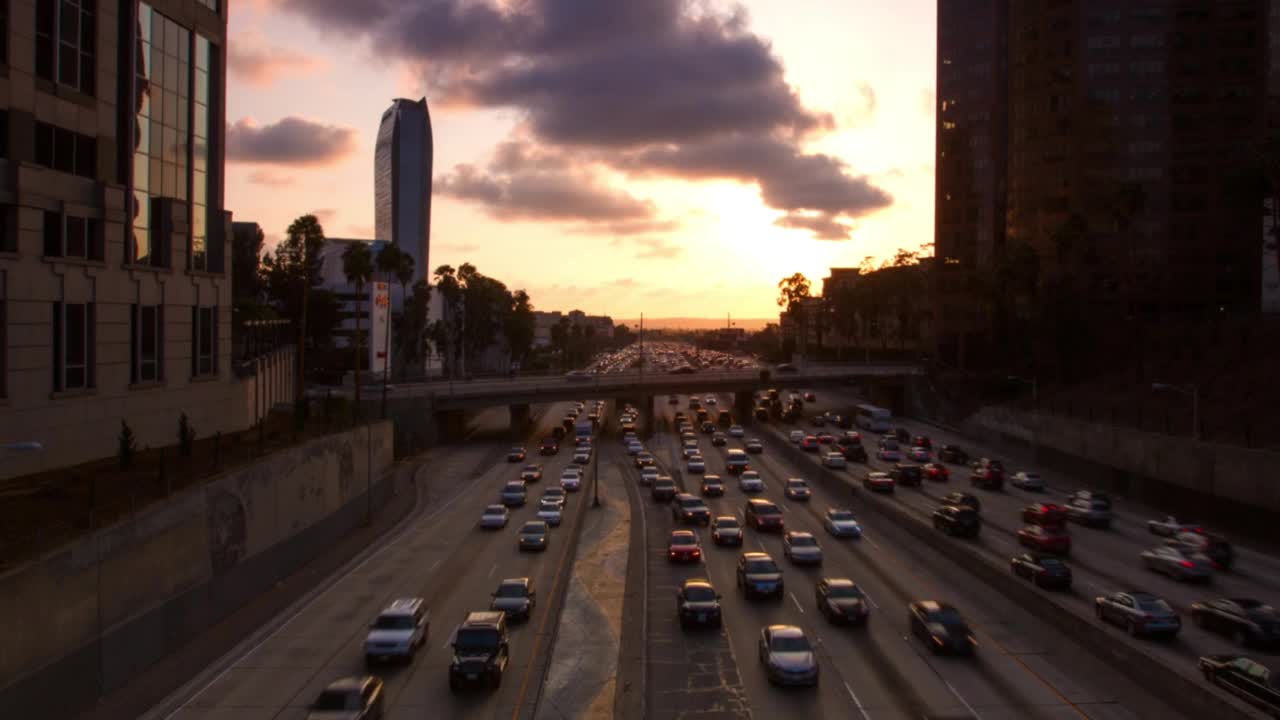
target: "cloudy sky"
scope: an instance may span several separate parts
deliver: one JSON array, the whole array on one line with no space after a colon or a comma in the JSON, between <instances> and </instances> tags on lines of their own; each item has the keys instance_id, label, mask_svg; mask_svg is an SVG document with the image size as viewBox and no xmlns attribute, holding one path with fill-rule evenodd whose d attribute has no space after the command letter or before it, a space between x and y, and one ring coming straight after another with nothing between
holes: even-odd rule
<instances>
[{"instance_id":1,"label":"cloudy sky","mask_svg":"<svg viewBox=\"0 0 1280 720\"><path fill-rule=\"evenodd\" d=\"M272 245L295 216L313 211L334 237L373 237L373 151L379 117L394 97L428 98L435 130L435 186L430 265L470 263L514 288L528 289L538 309L580 309L617 316L774 316L777 279L798 271L819 281L831 266L847 266L933 241L934 1L916 0L584 0L239 0L230 5L227 202L237 219L262 223Z\"/></svg>"}]
</instances>

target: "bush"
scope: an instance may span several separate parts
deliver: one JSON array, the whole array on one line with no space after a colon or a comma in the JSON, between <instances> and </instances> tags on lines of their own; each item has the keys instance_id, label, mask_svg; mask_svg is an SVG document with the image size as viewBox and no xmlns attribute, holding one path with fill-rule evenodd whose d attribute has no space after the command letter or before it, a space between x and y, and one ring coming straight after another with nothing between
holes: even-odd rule
<instances>
[{"instance_id":1,"label":"bush","mask_svg":"<svg viewBox=\"0 0 1280 720\"><path fill-rule=\"evenodd\" d=\"M191 457L193 449L193 444L197 434L195 428L190 425L187 415L184 411L180 416L178 424L178 443L180 456L185 457Z\"/></svg>"},{"instance_id":2,"label":"bush","mask_svg":"<svg viewBox=\"0 0 1280 720\"><path fill-rule=\"evenodd\" d=\"M120 432L118 436L118 461L120 470L127 470L132 467L137 448L136 438L133 432L126 422L122 419Z\"/></svg>"}]
</instances>

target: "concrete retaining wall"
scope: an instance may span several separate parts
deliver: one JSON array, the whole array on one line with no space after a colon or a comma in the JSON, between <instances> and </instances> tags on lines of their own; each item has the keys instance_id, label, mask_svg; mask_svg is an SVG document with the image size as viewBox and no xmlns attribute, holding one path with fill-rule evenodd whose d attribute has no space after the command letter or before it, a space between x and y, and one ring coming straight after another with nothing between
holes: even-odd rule
<instances>
[{"instance_id":1,"label":"concrete retaining wall","mask_svg":"<svg viewBox=\"0 0 1280 720\"><path fill-rule=\"evenodd\" d=\"M301 566L365 519L369 501L365 493L372 469L373 506L384 504L392 489L392 427L386 422L319 439L279 452L182 493L143 514L100 531L0 577L0 705L17 717L72 717L102 694L118 687Z\"/></svg>"}]
</instances>

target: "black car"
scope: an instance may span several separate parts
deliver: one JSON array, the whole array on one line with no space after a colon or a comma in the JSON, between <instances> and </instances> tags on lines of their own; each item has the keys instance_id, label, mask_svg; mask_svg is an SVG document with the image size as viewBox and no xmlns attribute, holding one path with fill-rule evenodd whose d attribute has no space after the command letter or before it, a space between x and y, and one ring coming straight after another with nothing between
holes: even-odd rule
<instances>
[{"instance_id":1,"label":"black car","mask_svg":"<svg viewBox=\"0 0 1280 720\"><path fill-rule=\"evenodd\" d=\"M981 503L978 497L972 494L958 491L949 493L943 497L941 502L945 505L960 506L968 507L980 513L981 511Z\"/></svg>"},{"instance_id":2,"label":"black car","mask_svg":"<svg viewBox=\"0 0 1280 720\"><path fill-rule=\"evenodd\" d=\"M935 653L947 653L967 655L973 654L976 648L976 639L958 611L952 606L935 601L927 600L914 602L909 605L908 621L912 632L919 638Z\"/></svg>"},{"instance_id":3,"label":"black car","mask_svg":"<svg viewBox=\"0 0 1280 720\"><path fill-rule=\"evenodd\" d=\"M671 503L672 518L674 522L681 524L696 524L709 525L711 518L710 512L702 499L691 494L679 493L673 499Z\"/></svg>"},{"instance_id":4,"label":"black car","mask_svg":"<svg viewBox=\"0 0 1280 720\"><path fill-rule=\"evenodd\" d=\"M1027 579L1040 588L1050 589L1069 590L1072 582L1072 573L1069 567L1059 558L1052 555L1036 553L1026 553L1010 559L1010 570L1016 575Z\"/></svg>"},{"instance_id":5,"label":"black car","mask_svg":"<svg viewBox=\"0 0 1280 720\"><path fill-rule=\"evenodd\" d=\"M651 495L653 500L659 502L669 502L674 499L677 493L677 489L673 479L668 476L659 476L653 483L651 490Z\"/></svg>"},{"instance_id":6,"label":"black car","mask_svg":"<svg viewBox=\"0 0 1280 720\"><path fill-rule=\"evenodd\" d=\"M1246 598L1222 598L1192 603L1191 608L1192 621L1199 627L1231 638L1235 644L1248 647L1269 648L1280 647L1280 611L1260 601Z\"/></svg>"},{"instance_id":7,"label":"black car","mask_svg":"<svg viewBox=\"0 0 1280 720\"><path fill-rule=\"evenodd\" d=\"M452 642L453 654L449 672L449 684L452 691L473 686L486 686L493 689L499 688L509 660L509 652L505 614L498 611L470 612L464 621L455 631Z\"/></svg>"},{"instance_id":8,"label":"black car","mask_svg":"<svg viewBox=\"0 0 1280 720\"><path fill-rule=\"evenodd\" d=\"M700 429L703 434L713 434L716 430L716 425L709 421L703 421L700 426Z\"/></svg>"},{"instance_id":9,"label":"black car","mask_svg":"<svg viewBox=\"0 0 1280 720\"><path fill-rule=\"evenodd\" d=\"M785 591L782 571L768 554L761 552L743 552L739 558L736 574L737 585L743 589L745 596L770 596L780 599L785 595Z\"/></svg>"},{"instance_id":10,"label":"black car","mask_svg":"<svg viewBox=\"0 0 1280 720\"><path fill-rule=\"evenodd\" d=\"M918 465L907 463L896 463L888 472L898 485L920 486L922 483L923 475L921 467Z\"/></svg>"},{"instance_id":11,"label":"black car","mask_svg":"<svg viewBox=\"0 0 1280 720\"><path fill-rule=\"evenodd\" d=\"M936 529L941 530L953 536L964 537L977 537L980 531L981 523L979 513L971 508L963 506L943 505L935 510L932 515L933 524Z\"/></svg>"},{"instance_id":12,"label":"black car","mask_svg":"<svg viewBox=\"0 0 1280 720\"><path fill-rule=\"evenodd\" d=\"M846 440L845 443L837 446L838 451L842 454L847 461L866 463L868 458L865 448L860 441Z\"/></svg>"},{"instance_id":13,"label":"black car","mask_svg":"<svg viewBox=\"0 0 1280 720\"><path fill-rule=\"evenodd\" d=\"M864 593L852 580L845 578L823 578L815 584L815 598L818 609L828 621L834 624L865 624L869 616L869 603Z\"/></svg>"},{"instance_id":14,"label":"black car","mask_svg":"<svg viewBox=\"0 0 1280 720\"><path fill-rule=\"evenodd\" d=\"M970 459L967 453L963 449L956 445L947 444L943 446L939 451L937 455L938 459L944 462L954 464L967 465Z\"/></svg>"},{"instance_id":15,"label":"black car","mask_svg":"<svg viewBox=\"0 0 1280 720\"><path fill-rule=\"evenodd\" d=\"M1210 655L1199 658L1199 667L1207 681L1220 687L1250 704L1262 709L1274 717L1280 718L1280 675L1273 673L1266 667L1246 657L1235 655Z\"/></svg>"},{"instance_id":16,"label":"black car","mask_svg":"<svg viewBox=\"0 0 1280 720\"><path fill-rule=\"evenodd\" d=\"M719 627L721 623L720 597L708 579L689 579L676 591L676 605L681 627L686 628L692 625Z\"/></svg>"}]
</instances>

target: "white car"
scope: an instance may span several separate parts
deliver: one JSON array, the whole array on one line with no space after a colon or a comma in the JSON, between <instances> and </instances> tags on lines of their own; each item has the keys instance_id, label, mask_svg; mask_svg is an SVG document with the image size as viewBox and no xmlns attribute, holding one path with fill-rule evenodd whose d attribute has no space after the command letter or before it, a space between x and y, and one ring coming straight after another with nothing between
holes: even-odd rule
<instances>
[{"instance_id":1,"label":"white car","mask_svg":"<svg viewBox=\"0 0 1280 720\"><path fill-rule=\"evenodd\" d=\"M695 456L700 456L701 454L700 449L695 445L687 446L683 449L683 458L687 460Z\"/></svg>"},{"instance_id":2,"label":"white car","mask_svg":"<svg viewBox=\"0 0 1280 720\"><path fill-rule=\"evenodd\" d=\"M823 556L821 548L816 537L807 532L795 531L789 531L784 534L783 545L784 555L794 564L822 565Z\"/></svg>"},{"instance_id":3,"label":"white car","mask_svg":"<svg viewBox=\"0 0 1280 720\"><path fill-rule=\"evenodd\" d=\"M488 505L483 512L479 524L481 528L488 529L499 529L503 528L507 525L509 518L509 510L503 505L496 504L492 505Z\"/></svg>"},{"instance_id":4,"label":"white car","mask_svg":"<svg viewBox=\"0 0 1280 720\"><path fill-rule=\"evenodd\" d=\"M824 525L830 534L837 537L862 538L862 529L851 510L841 508L829 508L824 517Z\"/></svg>"},{"instance_id":5,"label":"white car","mask_svg":"<svg viewBox=\"0 0 1280 720\"><path fill-rule=\"evenodd\" d=\"M371 625L365 641L366 661L372 662L382 659L410 659L426 641L429 627L428 613L423 598L395 599L382 611Z\"/></svg>"},{"instance_id":6,"label":"white car","mask_svg":"<svg viewBox=\"0 0 1280 720\"><path fill-rule=\"evenodd\" d=\"M758 472L753 470L747 470L742 473L739 479L740 489L745 493L751 493L762 492L765 490L763 481Z\"/></svg>"},{"instance_id":7,"label":"white car","mask_svg":"<svg viewBox=\"0 0 1280 720\"><path fill-rule=\"evenodd\" d=\"M627 454L631 456L637 455L643 451L643 445L637 441L628 444L627 449Z\"/></svg>"},{"instance_id":8,"label":"white car","mask_svg":"<svg viewBox=\"0 0 1280 720\"><path fill-rule=\"evenodd\" d=\"M704 398L704 404L709 405L716 405L718 401L716 395L706 395Z\"/></svg>"},{"instance_id":9,"label":"white car","mask_svg":"<svg viewBox=\"0 0 1280 720\"><path fill-rule=\"evenodd\" d=\"M832 469L843 469L847 467L847 463L846 460L842 454L838 452L828 452L823 458L823 465Z\"/></svg>"},{"instance_id":10,"label":"white car","mask_svg":"<svg viewBox=\"0 0 1280 720\"><path fill-rule=\"evenodd\" d=\"M926 463L931 461L931 455L929 450L921 445L910 448L909 455L912 460L922 463Z\"/></svg>"},{"instance_id":11,"label":"white car","mask_svg":"<svg viewBox=\"0 0 1280 720\"><path fill-rule=\"evenodd\" d=\"M1026 490L1043 491L1045 488L1045 483L1038 473L1027 471L1019 471L1011 478L1010 483L1014 487Z\"/></svg>"},{"instance_id":12,"label":"white car","mask_svg":"<svg viewBox=\"0 0 1280 720\"><path fill-rule=\"evenodd\" d=\"M548 526L555 527L561 525L563 514L563 506L559 503L551 499L545 499L540 502L539 508L536 514L538 520L546 522Z\"/></svg>"},{"instance_id":13,"label":"white car","mask_svg":"<svg viewBox=\"0 0 1280 720\"><path fill-rule=\"evenodd\" d=\"M591 454L588 449L579 448L579 449L575 451L572 458L572 462L576 464L586 464L590 462Z\"/></svg>"},{"instance_id":14,"label":"white car","mask_svg":"<svg viewBox=\"0 0 1280 720\"><path fill-rule=\"evenodd\" d=\"M1150 520L1147 524L1149 532L1156 535L1168 537L1174 537L1183 532L1203 532L1203 527L1200 523L1177 518L1173 516L1167 516L1158 520Z\"/></svg>"},{"instance_id":15,"label":"white car","mask_svg":"<svg viewBox=\"0 0 1280 720\"><path fill-rule=\"evenodd\" d=\"M736 438L741 438L745 436L745 431L743 427L739 425L732 425L728 430L729 436Z\"/></svg>"},{"instance_id":16,"label":"white car","mask_svg":"<svg viewBox=\"0 0 1280 720\"><path fill-rule=\"evenodd\" d=\"M574 467L568 467L561 473L560 482L561 487L568 491L575 491L580 489L582 480L582 473L580 468Z\"/></svg>"},{"instance_id":17,"label":"white car","mask_svg":"<svg viewBox=\"0 0 1280 720\"><path fill-rule=\"evenodd\" d=\"M689 457L687 463L687 472L694 474L700 474L705 473L706 468L704 458L700 455L694 455Z\"/></svg>"},{"instance_id":18,"label":"white car","mask_svg":"<svg viewBox=\"0 0 1280 720\"><path fill-rule=\"evenodd\" d=\"M792 430L789 434L789 440L793 443L798 444L804 439L805 435L804 431L798 430Z\"/></svg>"},{"instance_id":19,"label":"white car","mask_svg":"<svg viewBox=\"0 0 1280 720\"><path fill-rule=\"evenodd\" d=\"M658 470L655 466L648 466L640 470L640 483L647 486L652 485L653 481L657 479L660 474Z\"/></svg>"}]
</instances>

